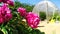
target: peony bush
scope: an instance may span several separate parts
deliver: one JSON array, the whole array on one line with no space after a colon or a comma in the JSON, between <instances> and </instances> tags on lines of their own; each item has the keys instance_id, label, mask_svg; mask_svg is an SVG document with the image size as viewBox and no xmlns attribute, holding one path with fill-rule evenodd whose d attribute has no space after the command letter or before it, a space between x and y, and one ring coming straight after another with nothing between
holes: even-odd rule
<instances>
[{"instance_id":1,"label":"peony bush","mask_svg":"<svg viewBox=\"0 0 60 34\"><path fill-rule=\"evenodd\" d=\"M24 8L23 7L19 7L16 9L16 8L14 8L15 6L14 6L14 2L10 0L0 0L0 3L4 3L0 6L0 32L1 34L3 33L3 34L37 34L38 33L38 34L44 34L44 32L42 32L37 29L36 29L38 27L38 24L39 24L40 20L39 16L38 15L31 12L27 12L27 10ZM26 21L23 21L24 18ZM11 8L11 7L13 7ZM13 8L13 9L12 8Z\"/></svg>"}]
</instances>

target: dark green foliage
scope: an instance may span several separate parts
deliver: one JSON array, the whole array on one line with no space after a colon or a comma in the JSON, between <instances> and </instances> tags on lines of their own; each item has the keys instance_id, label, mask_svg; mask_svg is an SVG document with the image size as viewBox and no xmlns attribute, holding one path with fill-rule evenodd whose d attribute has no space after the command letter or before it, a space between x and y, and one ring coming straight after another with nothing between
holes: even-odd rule
<instances>
[{"instance_id":1,"label":"dark green foliage","mask_svg":"<svg viewBox=\"0 0 60 34\"><path fill-rule=\"evenodd\" d=\"M22 6L22 7L26 8L27 12L32 12L34 6L33 5L31 6L27 4L24 3Z\"/></svg>"},{"instance_id":2,"label":"dark green foliage","mask_svg":"<svg viewBox=\"0 0 60 34\"><path fill-rule=\"evenodd\" d=\"M27 12L29 12L33 10L34 5L30 5L23 3L18 2L20 1L15 1L15 6L14 7L16 10L19 6L20 7L26 8Z\"/></svg>"},{"instance_id":3,"label":"dark green foliage","mask_svg":"<svg viewBox=\"0 0 60 34\"><path fill-rule=\"evenodd\" d=\"M3 34L2 30L1 32L0 30L0 34Z\"/></svg>"},{"instance_id":4,"label":"dark green foliage","mask_svg":"<svg viewBox=\"0 0 60 34\"><path fill-rule=\"evenodd\" d=\"M60 21L60 16L57 12L53 15L53 19Z\"/></svg>"},{"instance_id":5,"label":"dark green foliage","mask_svg":"<svg viewBox=\"0 0 60 34\"><path fill-rule=\"evenodd\" d=\"M46 13L41 11L39 14L40 18L42 21L46 19Z\"/></svg>"}]
</instances>

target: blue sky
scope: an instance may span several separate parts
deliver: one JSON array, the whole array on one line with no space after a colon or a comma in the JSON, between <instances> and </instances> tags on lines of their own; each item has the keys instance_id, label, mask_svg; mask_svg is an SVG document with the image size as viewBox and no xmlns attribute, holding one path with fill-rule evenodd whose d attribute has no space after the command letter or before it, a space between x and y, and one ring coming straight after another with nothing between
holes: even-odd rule
<instances>
[{"instance_id":1,"label":"blue sky","mask_svg":"<svg viewBox=\"0 0 60 34\"><path fill-rule=\"evenodd\" d=\"M42 0L18 0L22 3L26 3L32 5L34 5L40 2L40 1L44 1ZM48 0L54 3L59 9L60 7L60 0Z\"/></svg>"}]
</instances>

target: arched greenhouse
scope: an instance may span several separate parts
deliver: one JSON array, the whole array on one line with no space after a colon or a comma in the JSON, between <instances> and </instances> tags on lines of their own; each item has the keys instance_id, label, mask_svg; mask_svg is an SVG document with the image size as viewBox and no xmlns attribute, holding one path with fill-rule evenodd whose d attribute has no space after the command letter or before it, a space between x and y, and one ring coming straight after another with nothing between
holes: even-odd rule
<instances>
[{"instance_id":1,"label":"arched greenhouse","mask_svg":"<svg viewBox=\"0 0 60 34\"><path fill-rule=\"evenodd\" d=\"M35 7L34 7L32 12L38 14L39 15L41 20L47 20L47 22L52 19L55 19L56 22L57 18L56 20L57 16L55 15L59 15L59 11L55 4L50 1L46 0L45 0L43 1L42 1L35 5ZM56 16L56 17L55 18L55 16Z\"/></svg>"}]
</instances>

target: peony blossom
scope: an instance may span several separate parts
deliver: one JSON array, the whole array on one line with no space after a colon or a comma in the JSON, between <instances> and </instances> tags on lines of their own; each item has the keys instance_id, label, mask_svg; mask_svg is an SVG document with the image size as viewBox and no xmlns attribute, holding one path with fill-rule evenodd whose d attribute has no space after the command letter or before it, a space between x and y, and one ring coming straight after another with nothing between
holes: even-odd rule
<instances>
[{"instance_id":1,"label":"peony blossom","mask_svg":"<svg viewBox=\"0 0 60 34\"><path fill-rule=\"evenodd\" d=\"M1 16L0 18L0 23L1 25L4 21L4 20Z\"/></svg>"},{"instance_id":2,"label":"peony blossom","mask_svg":"<svg viewBox=\"0 0 60 34\"><path fill-rule=\"evenodd\" d=\"M1 3L3 1L1 0L0 0Z\"/></svg>"},{"instance_id":3,"label":"peony blossom","mask_svg":"<svg viewBox=\"0 0 60 34\"><path fill-rule=\"evenodd\" d=\"M20 14L21 16L25 16L26 14L26 9L21 7L20 6L17 10Z\"/></svg>"},{"instance_id":4,"label":"peony blossom","mask_svg":"<svg viewBox=\"0 0 60 34\"><path fill-rule=\"evenodd\" d=\"M35 14L31 12L30 12L26 15L26 19L27 21L29 26L33 28L37 28L40 20L38 16Z\"/></svg>"},{"instance_id":5,"label":"peony blossom","mask_svg":"<svg viewBox=\"0 0 60 34\"><path fill-rule=\"evenodd\" d=\"M6 21L8 21L12 18L12 14L10 13L8 13L4 16Z\"/></svg>"},{"instance_id":6,"label":"peony blossom","mask_svg":"<svg viewBox=\"0 0 60 34\"><path fill-rule=\"evenodd\" d=\"M11 11L8 7L7 4L4 4L4 5L0 7L0 23L1 25L4 21L5 22L9 21L12 17Z\"/></svg>"},{"instance_id":7,"label":"peony blossom","mask_svg":"<svg viewBox=\"0 0 60 34\"><path fill-rule=\"evenodd\" d=\"M10 0L2 0L3 3L5 3Z\"/></svg>"},{"instance_id":8,"label":"peony blossom","mask_svg":"<svg viewBox=\"0 0 60 34\"><path fill-rule=\"evenodd\" d=\"M12 1L7 1L7 5L8 4L12 6L14 6L14 2Z\"/></svg>"},{"instance_id":9,"label":"peony blossom","mask_svg":"<svg viewBox=\"0 0 60 34\"><path fill-rule=\"evenodd\" d=\"M0 0L0 2L2 2L8 4L12 6L14 6L14 2L11 0Z\"/></svg>"}]
</instances>

